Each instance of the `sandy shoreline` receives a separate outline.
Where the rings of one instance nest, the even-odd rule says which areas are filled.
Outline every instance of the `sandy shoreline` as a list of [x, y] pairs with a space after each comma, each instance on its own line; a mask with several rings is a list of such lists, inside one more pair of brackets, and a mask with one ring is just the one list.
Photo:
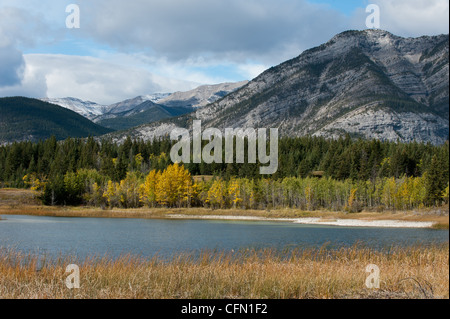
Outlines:
[[167, 218], [174, 219], [193, 219], [216, 220], [229, 220], [252, 221], [262, 221], [285, 222], [289, 222], [297, 224], [312, 225], [341, 226], [339, 227], [367, 227], [390, 228], [431, 228], [436, 223], [432, 222], [406, 221], [394, 220], [372, 220], [350, 219], [334, 219], [312, 218], [271, 218], [247, 216], [233, 216], [211, 215], [190, 215], [172, 214], [167, 216]]

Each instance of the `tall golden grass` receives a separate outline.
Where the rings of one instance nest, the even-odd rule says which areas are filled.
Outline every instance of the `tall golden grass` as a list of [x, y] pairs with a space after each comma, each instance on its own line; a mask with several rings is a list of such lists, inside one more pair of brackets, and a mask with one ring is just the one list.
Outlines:
[[[380, 251], [357, 246], [335, 250], [310, 248], [282, 253], [268, 249], [235, 252], [231, 253], [204, 251], [200, 255], [182, 254], [170, 258], [154, 257], [149, 259], [133, 256], [124, 256], [114, 259], [103, 257], [90, 257], [81, 261], [71, 257], [62, 257], [51, 261], [43, 260], [32, 254], [27, 255], [13, 250], [0, 249], [0, 298], [33, 298], [130, 299], [172, 299], [185, 298], [202, 299], [243, 298], [254, 299], [353, 298], [449, 298], [449, 243], [427, 247], [392, 248]], [[69, 274], [65, 273], [66, 266], [73, 263], [79, 264], [81, 288], [71, 290], [66, 287], [65, 280]], [[364, 284], [368, 275], [365, 271], [368, 264], [376, 264], [380, 269], [381, 286], [379, 290], [369, 289]]]

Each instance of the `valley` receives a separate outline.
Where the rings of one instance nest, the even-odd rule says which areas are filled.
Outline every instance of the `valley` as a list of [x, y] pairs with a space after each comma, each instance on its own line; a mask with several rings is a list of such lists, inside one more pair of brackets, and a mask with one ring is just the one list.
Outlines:
[[[405, 38], [383, 30], [343, 31], [321, 45], [302, 51], [300, 55], [265, 70], [249, 81], [203, 85], [186, 92], [159, 93], [150, 88], [113, 104], [105, 105], [77, 97], [30, 98], [21, 96], [0, 98], [0, 298], [156, 298], [181, 299], [187, 298], [360, 299], [448, 299], [449, 159], [449, 34]], [[64, 284], [66, 266], [75, 263], [82, 267], [81, 287], [75, 291]], [[367, 283], [369, 269], [381, 269], [382, 283], [376, 290]], [[265, 138], [251, 140], [257, 133]]]

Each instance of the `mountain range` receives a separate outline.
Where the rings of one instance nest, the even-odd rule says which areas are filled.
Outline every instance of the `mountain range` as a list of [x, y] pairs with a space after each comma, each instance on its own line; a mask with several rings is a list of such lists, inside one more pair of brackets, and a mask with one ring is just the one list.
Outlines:
[[84, 101], [75, 97], [33, 99], [22, 97], [16, 97], [0, 98], [0, 145], [17, 141], [36, 141], [54, 136], [59, 140], [71, 137], [78, 137], [99, 136], [117, 130], [125, 130], [146, 123], [152, 123], [160, 120], [172, 118], [192, 112], [197, 108], [219, 99], [247, 83], [243, 82], [201, 86], [196, 89], [187, 92], [165, 93], [157, 93], [133, 98], [109, 105], [103, 105], [90, 101]]
[[[382, 30], [366, 30], [362, 31], [347, 31], [337, 35], [328, 42], [304, 52], [297, 57], [267, 70], [251, 81], [204, 86], [187, 92], [164, 93], [140, 96], [110, 105], [103, 105], [74, 98], [42, 99], [43, 103], [48, 102], [73, 111], [96, 123], [95, 135], [111, 132], [105, 136], [119, 142], [129, 136], [146, 140], [166, 136], [176, 127], [192, 129], [193, 120], [202, 120], [202, 128], [278, 128], [281, 136], [298, 136], [309, 135], [336, 138], [348, 134], [353, 137], [408, 142], [414, 141], [440, 144], [449, 139], [449, 35], [403, 38]], [[1, 121], [3, 141], [22, 140], [34, 134], [21, 132], [18, 125], [16, 133], [2, 116]], [[12, 112], [11, 108], [3, 107], [2, 112]], [[8, 128], [8, 134], [4, 134], [4, 127]]]
[[75, 98], [70, 97], [64, 98], [44, 98], [40, 100], [55, 104], [74, 111], [100, 125], [109, 128], [116, 130], [122, 130], [149, 123], [193, 112], [197, 108], [205, 106], [210, 103], [214, 102], [230, 93], [248, 83], [248, 81], [233, 83], [225, 83], [213, 85], [204, 85], [192, 90], [186, 92], [164, 93], [159, 93], [137, 97], [109, 105], [102, 105], [89, 101], [85, 101]]
[[118, 142], [127, 136], [146, 139], [169, 135], [174, 127], [192, 128], [192, 120], [201, 120], [203, 127], [228, 128], [278, 128], [281, 136], [295, 136], [310, 135], [334, 138], [347, 134], [356, 137], [408, 142], [414, 141], [439, 144], [448, 139], [449, 129], [449, 35], [403, 38], [381, 30], [360, 31], [347, 31], [337, 35], [325, 44], [306, 51], [299, 56], [269, 69], [239, 89], [211, 104], [199, 108], [193, 113], [151, 124], [143, 125], [124, 132], [116, 132], [108, 135]]

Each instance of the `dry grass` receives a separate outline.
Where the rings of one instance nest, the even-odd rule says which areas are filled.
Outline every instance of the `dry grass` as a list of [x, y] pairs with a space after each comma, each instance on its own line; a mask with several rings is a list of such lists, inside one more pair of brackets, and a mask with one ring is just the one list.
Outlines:
[[[449, 248], [447, 244], [431, 247], [396, 248], [389, 251], [376, 251], [361, 247], [344, 248], [334, 251], [323, 249], [306, 249], [283, 255], [270, 250], [238, 252], [234, 253], [204, 252], [198, 257], [186, 254], [177, 256], [167, 260], [156, 257], [150, 259], [128, 256], [113, 260], [106, 258], [89, 258], [76, 264], [80, 265], [81, 289], [68, 290], [65, 285], [65, 266], [74, 262], [74, 258], [61, 258], [52, 263], [47, 262], [37, 271], [38, 259], [34, 256], [21, 254], [14, 251], [0, 250], [0, 298], [92, 298], [139, 299], [143, 298], [158, 299], [182, 299], [187, 298], [200, 299], [247, 298], [251, 299], [358, 298], [449, 298]], [[372, 290], [365, 287], [365, 282], [368, 275], [365, 271], [367, 264], [375, 264], [381, 269], [381, 289]]]
[[40, 205], [40, 201], [37, 198], [38, 193], [34, 191], [22, 189], [10, 189], [6, 188], [2, 189], [0, 187], [0, 207], [15, 207], [23, 205]]

